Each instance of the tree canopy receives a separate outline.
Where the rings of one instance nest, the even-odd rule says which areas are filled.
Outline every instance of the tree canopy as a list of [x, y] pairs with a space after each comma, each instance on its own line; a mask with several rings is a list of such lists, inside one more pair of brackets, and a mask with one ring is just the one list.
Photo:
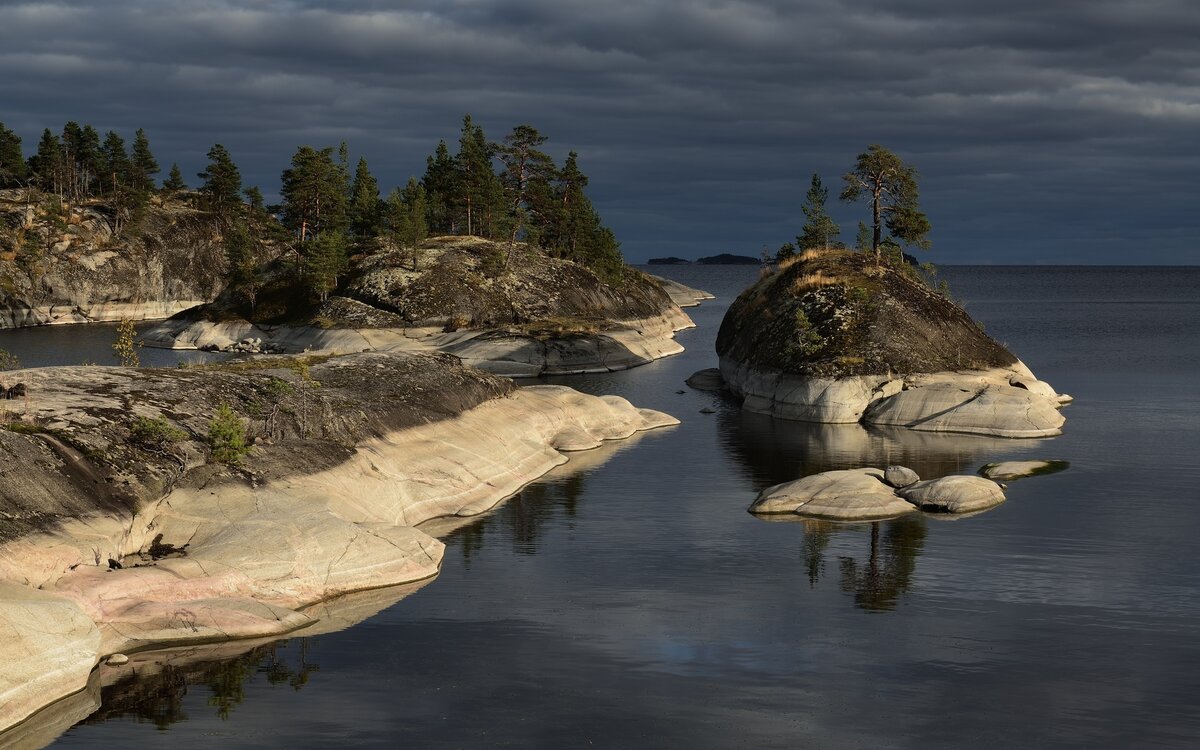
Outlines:
[[872, 249], [875, 253], [877, 263], [881, 261], [882, 231], [885, 225], [893, 238], [904, 243], [927, 249], [930, 245], [927, 235], [931, 228], [928, 219], [919, 209], [917, 171], [892, 152], [880, 145], [874, 144], [857, 157], [854, 168], [843, 176], [845, 186], [840, 197], [845, 202], [856, 202], [865, 196], [870, 201], [872, 222]]

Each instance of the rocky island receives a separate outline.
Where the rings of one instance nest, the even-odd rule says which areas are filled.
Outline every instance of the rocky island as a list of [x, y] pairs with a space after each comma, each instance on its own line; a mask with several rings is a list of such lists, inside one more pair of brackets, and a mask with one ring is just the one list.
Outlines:
[[1016, 438], [1058, 435], [1065, 420], [1058, 409], [1070, 399], [1036, 378], [1018, 358], [994, 340], [958, 305], [926, 283], [908, 264], [881, 264], [869, 255], [842, 250], [810, 250], [784, 262], [739, 296], [724, 318], [717, 340], [721, 381], [742, 401], [745, 409], [803, 421], [899, 426], [922, 431], [971, 433]]
[[385, 250], [355, 258], [336, 290], [323, 300], [310, 298], [297, 288], [288, 259], [279, 259], [263, 272], [264, 281], [253, 305], [232, 288], [215, 301], [183, 312], [147, 331], [143, 340], [150, 346], [252, 351], [348, 353], [367, 350], [445, 352], [490, 372], [517, 377], [611, 371], [625, 369], [682, 351], [672, 334], [693, 324], [677, 303], [694, 304], [710, 295], [627, 268], [605, 278], [580, 263], [554, 257], [529, 243], [508, 244], [476, 237], [449, 236], [426, 239], [412, 250]]
[[83, 688], [97, 661], [111, 654], [173, 644], [274, 635], [305, 627], [315, 620], [300, 608], [342, 593], [426, 579], [438, 573], [443, 544], [414, 526], [433, 517], [479, 515], [578, 451], [677, 421], [665, 414], [633, 407], [622, 398], [589, 396], [559, 385], [516, 388], [512, 381], [465, 366], [450, 356], [377, 352], [335, 357], [261, 357], [228, 364], [170, 370], [97, 367], [46, 368], [5, 373], [26, 386], [27, 399], [9, 404], [0, 438], [4, 479], [0, 491], [0, 728], [11, 726], [49, 702]]

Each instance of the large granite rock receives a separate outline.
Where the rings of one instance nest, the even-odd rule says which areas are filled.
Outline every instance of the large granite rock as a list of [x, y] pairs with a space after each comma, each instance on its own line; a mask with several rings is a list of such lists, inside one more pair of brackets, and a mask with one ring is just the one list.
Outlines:
[[96, 625], [77, 604], [61, 597], [20, 585], [0, 582], [0, 730], [28, 718], [50, 700], [82, 690], [97, 659], [101, 637]]
[[893, 518], [915, 510], [914, 506], [896, 495], [893, 489], [884, 483], [883, 471], [873, 468], [824, 472], [763, 490], [750, 509], [751, 513], [762, 514], [793, 513], [802, 516], [842, 521], [866, 521]]
[[1007, 437], [1042, 437], [1060, 434], [1064, 419], [1057, 409], [1069, 399], [1035, 377], [1023, 363], [984, 333], [963, 309], [925, 284], [916, 273], [906, 267], [876, 266], [868, 255], [841, 251], [809, 251], [744, 291], [729, 309], [716, 340], [721, 372], [729, 389], [743, 399], [743, 409], [801, 421], [895, 425], [924, 431], [961, 432]]
[[928, 511], [960, 514], [977, 512], [994, 507], [1005, 501], [1004, 492], [996, 482], [977, 476], [953, 475], [932, 480], [921, 481], [897, 491], [899, 495], [923, 510]]

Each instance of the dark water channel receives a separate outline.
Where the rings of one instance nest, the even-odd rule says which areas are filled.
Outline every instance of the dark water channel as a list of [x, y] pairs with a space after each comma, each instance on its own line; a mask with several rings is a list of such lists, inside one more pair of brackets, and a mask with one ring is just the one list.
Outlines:
[[[565, 746], [640, 747], [1200, 747], [1200, 408], [1200, 269], [950, 268], [942, 272], [956, 295], [1043, 378], [1076, 397], [1063, 437], [1028, 442], [776, 422], [682, 385], [689, 373], [716, 364], [711, 342], [728, 301], [757, 273], [743, 268], [659, 267], [656, 271], [721, 295], [691, 312], [700, 328], [679, 335], [687, 353], [633, 371], [558, 380], [591, 393], [613, 393], [678, 416], [684, 424], [606, 449], [531, 487], [482, 519], [449, 532], [443, 573], [418, 591], [380, 594], [348, 621], [400, 600], [342, 632], [194, 653], [189, 663], [104, 688], [101, 710], [59, 737], [61, 747]], [[925, 476], [975, 471], [982, 463], [1012, 458], [1066, 459], [1067, 472], [1011, 482], [1006, 503], [991, 512], [953, 522], [918, 516], [875, 524], [765, 522], [745, 512], [762, 487], [830, 468], [905, 463]]]

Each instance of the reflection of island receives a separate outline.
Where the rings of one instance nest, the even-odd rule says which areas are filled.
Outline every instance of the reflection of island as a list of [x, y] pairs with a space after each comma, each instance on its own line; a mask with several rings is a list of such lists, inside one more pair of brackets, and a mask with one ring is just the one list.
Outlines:
[[[783, 420], [731, 408], [719, 410], [721, 441], [758, 489], [825, 471], [897, 464], [910, 467], [923, 478], [934, 478], [956, 473], [973, 473], [975, 464], [994, 456], [1014, 452], [1013, 440], [981, 436], [922, 432], [892, 427], [868, 427], [858, 424], [825, 424]], [[1038, 440], [1021, 441], [1021, 449], [1033, 450], [1044, 441]]]
[[[826, 471], [898, 464], [912, 468], [924, 479], [974, 471], [975, 465], [996, 455], [1013, 453], [1012, 440], [982, 436], [915, 432], [901, 428], [865, 427], [859, 424], [829, 424], [796, 422], [729, 408], [718, 411], [719, 435], [725, 448], [757, 489]], [[892, 520], [862, 524], [848, 524], [808, 519], [790, 515], [761, 517], [763, 521], [790, 523], [803, 532], [801, 555], [811, 586], [827, 575], [828, 548], [835, 535], [867, 533], [862, 554], [838, 554], [837, 563], [841, 589], [853, 596], [856, 606], [869, 611], [891, 611], [909, 587], [927, 534], [926, 519], [917, 513]], [[1033, 451], [1041, 440], [1022, 441], [1021, 447]]]

